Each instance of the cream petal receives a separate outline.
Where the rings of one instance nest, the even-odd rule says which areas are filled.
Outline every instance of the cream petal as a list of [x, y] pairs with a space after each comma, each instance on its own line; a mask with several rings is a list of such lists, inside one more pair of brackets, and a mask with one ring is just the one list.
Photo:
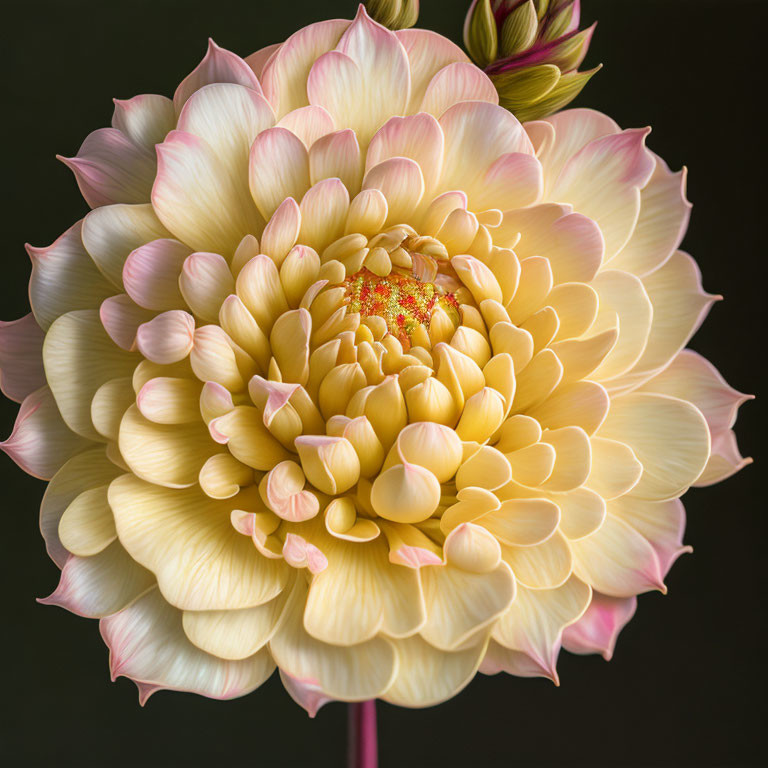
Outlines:
[[667, 395], [691, 402], [701, 411], [707, 422], [713, 440], [722, 432], [731, 428], [735, 422], [738, 407], [751, 397], [740, 393], [728, 385], [722, 376], [712, 364], [693, 350], [683, 349], [665, 369], [636, 390]]
[[629, 597], [654, 589], [666, 592], [658, 559], [651, 545], [638, 533], [620, 518], [609, 514], [601, 526], [594, 534], [569, 543], [573, 554], [574, 573], [598, 591], [616, 597]]
[[392, 224], [404, 222], [409, 219], [421, 200], [425, 188], [423, 175], [418, 164], [409, 158], [391, 158], [380, 163], [369, 170], [363, 180], [363, 189], [379, 189], [387, 200], [388, 208], [388, 216], [387, 221]]
[[552, 589], [564, 584], [574, 568], [574, 559], [569, 543], [560, 532], [556, 532], [541, 544], [523, 547], [514, 547], [502, 546], [502, 556], [509, 565], [519, 583], [533, 589]]
[[404, 47], [407, 53], [410, 71], [411, 87], [410, 99], [405, 114], [411, 114], [419, 111], [427, 88], [433, 77], [445, 67], [455, 62], [468, 63], [468, 57], [461, 48], [443, 36], [426, 29], [402, 29], [394, 33]]
[[436, 649], [417, 635], [409, 638], [397, 640], [395, 644], [399, 661], [397, 676], [383, 699], [398, 706], [419, 707], [433, 706], [449, 699], [458, 694], [473, 678], [485, 651], [487, 640], [483, 640], [462, 650], [451, 652], [447, 652]]
[[591, 376], [599, 381], [623, 374], [638, 362], [646, 347], [653, 322], [654, 307], [641, 281], [629, 273], [616, 270], [607, 270], [598, 274], [591, 284], [599, 296], [599, 309], [595, 325], [597, 330], [613, 312], [618, 316], [618, 327], [619, 333], [616, 345]]
[[287, 302], [292, 307], [298, 307], [310, 286], [316, 282], [321, 266], [320, 258], [314, 249], [301, 245], [297, 245], [288, 253], [280, 268], [280, 279]]
[[738, 449], [735, 433], [731, 430], [726, 430], [713, 439], [710, 458], [704, 470], [694, 485], [698, 487], [704, 487], [721, 481], [731, 476], [753, 462], [752, 458], [743, 458]]
[[122, 288], [122, 272], [125, 261], [130, 253], [140, 246], [153, 240], [173, 237], [159, 220], [150, 203], [133, 205], [121, 204], [106, 206], [93, 210], [84, 218], [82, 226], [82, 243], [101, 272], [118, 288]]
[[543, 184], [542, 166], [533, 155], [522, 152], [502, 154], [487, 169], [481, 186], [473, 196], [473, 205], [479, 208], [497, 208], [505, 211], [523, 207], [537, 202], [541, 195]]
[[57, 605], [81, 616], [98, 618], [114, 614], [129, 605], [154, 585], [155, 581], [151, 573], [132, 560], [120, 543], [115, 541], [101, 552], [90, 557], [71, 556], [64, 565], [59, 583], [54, 593], [38, 602], [48, 605]]
[[578, 427], [565, 427], [554, 430], [547, 430], [542, 437], [542, 441], [554, 447], [556, 456], [553, 469], [543, 487], [550, 491], [563, 492], [572, 490], [582, 485], [590, 474], [590, 469], [594, 462], [589, 439], [584, 430]]
[[236, 286], [237, 294], [250, 312], [262, 331], [269, 334], [276, 319], [289, 309], [281, 284], [278, 270], [273, 260], [267, 256], [260, 254], [252, 258], [242, 269], [237, 277]]
[[427, 621], [420, 633], [425, 640], [437, 648], [444, 650], [455, 649], [480, 630], [489, 625], [507, 609], [514, 599], [516, 591], [515, 580], [508, 566], [501, 562], [494, 570], [486, 573], [471, 573], [450, 565], [426, 566], [420, 570], [427, 611]]
[[228, 661], [208, 654], [194, 646], [184, 634], [182, 613], [168, 604], [158, 590], [151, 590], [134, 604], [117, 614], [101, 621], [100, 627], [103, 638], [110, 650], [110, 666], [113, 678], [123, 675], [134, 680], [139, 688], [141, 705], [155, 692], [164, 689], [192, 692], [216, 699], [230, 699], [247, 694], [259, 686], [273, 673], [275, 665], [269, 654], [264, 650], [251, 657], [238, 661]]
[[593, 591], [592, 600], [585, 614], [576, 622], [564, 630], [562, 639], [563, 647], [571, 653], [582, 654], [600, 653], [606, 661], [610, 661], [613, 655], [618, 634], [634, 615], [637, 605], [637, 598], [615, 598]]
[[425, 615], [418, 571], [388, 562], [388, 545], [380, 538], [367, 542], [351, 542], [328, 536], [323, 537], [321, 547], [328, 560], [328, 567], [312, 579], [304, 613], [304, 627], [315, 639], [335, 645], [353, 646], [371, 639], [380, 632], [386, 636], [401, 637], [414, 634], [424, 622]]
[[492, 491], [502, 487], [511, 479], [512, 473], [509, 461], [501, 452], [490, 446], [482, 446], [463, 462], [456, 475], [456, 487], [460, 490], [471, 487], [482, 488]]
[[304, 628], [302, 619], [307, 587], [303, 579], [297, 579], [291, 596], [285, 610], [285, 618], [269, 643], [270, 652], [282, 671], [302, 681], [311, 683], [330, 697], [350, 701], [363, 701], [382, 695], [390, 686], [397, 672], [397, 657], [392, 643], [380, 636], [356, 645], [344, 646], [327, 644], [313, 638]]
[[113, 128], [101, 128], [90, 133], [83, 142], [76, 156], [71, 158], [58, 157], [74, 174], [81, 193], [91, 208], [118, 203], [143, 203], [148, 201], [155, 173], [155, 158], [151, 150], [137, 145], [131, 141], [120, 131]]
[[593, 461], [590, 474], [586, 481], [587, 487], [596, 492], [603, 498], [607, 500], [616, 498], [628, 492], [637, 485], [643, 473], [643, 466], [629, 446], [622, 442], [593, 436], [591, 440]]
[[183, 630], [189, 640], [200, 649], [220, 659], [235, 660], [246, 659], [260, 651], [273, 636], [290, 593], [290, 589], [286, 587], [280, 595], [262, 605], [236, 610], [210, 611], [184, 611], [182, 617]]
[[542, 543], [554, 533], [560, 521], [560, 509], [554, 502], [544, 499], [511, 499], [502, 502], [498, 509], [491, 511], [477, 519], [476, 523], [489, 531], [502, 543], [511, 546], [530, 546]]
[[430, 471], [440, 483], [448, 482], [455, 474], [462, 461], [462, 450], [461, 441], [454, 431], [442, 425], [426, 422], [408, 424], [399, 434], [397, 440], [397, 451], [403, 461], [419, 465]]
[[231, 178], [240, 180], [242, 187], [247, 181], [247, 162], [252, 143], [260, 133], [276, 123], [271, 107], [263, 96], [248, 87], [229, 83], [214, 83], [203, 87], [192, 95], [182, 109], [178, 123], [178, 129], [199, 137], [210, 147]]
[[330, 178], [319, 182], [311, 187], [303, 197], [300, 206], [302, 215], [300, 236], [301, 242], [320, 252], [343, 234], [349, 208], [349, 192], [340, 179]]
[[700, 475], [708, 459], [710, 447], [709, 433], [706, 422], [700, 411], [690, 403], [672, 397], [647, 393], [631, 393], [614, 399], [607, 417], [598, 436], [627, 443], [643, 467], [643, 475], [631, 492], [633, 496], [653, 500], [661, 500], [681, 495]]
[[181, 294], [194, 313], [206, 322], [217, 322], [221, 305], [228, 295], [234, 292], [235, 282], [226, 260], [217, 253], [192, 253], [184, 262], [178, 281]]
[[672, 173], [661, 158], [654, 155], [656, 163], [653, 174], [641, 193], [641, 207], [638, 222], [628, 243], [610, 263], [612, 269], [623, 270], [642, 276], [662, 264], [678, 247], [687, 228], [692, 206], [686, 198], [687, 172], [685, 168], [680, 172]]
[[254, 207], [247, 188], [242, 179], [229, 173], [225, 164], [206, 141], [188, 132], [176, 130], [168, 134], [164, 142], [157, 146], [158, 172], [152, 191], [152, 203], [159, 219], [177, 238], [196, 251], [217, 252], [227, 256], [233, 253], [244, 236], [261, 230], [263, 221]]
[[217, 45], [213, 40], [209, 39], [206, 55], [197, 67], [180, 83], [175, 92], [173, 101], [177, 113], [181, 112], [182, 108], [190, 97], [200, 89], [210, 84], [219, 83], [233, 83], [253, 90], [257, 93], [261, 93], [261, 87], [256, 76], [249, 66], [237, 55]]
[[261, 252], [272, 258], [276, 265], [281, 266], [284, 260], [297, 241], [301, 227], [301, 213], [298, 205], [292, 197], [287, 197], [278, 207], [268, 222], [263, 232], [261, 244]]
[[492, 634], [493, 639], [505, 648], [525, 654], [539, 670], [538, 674], [558, 680], [555, 667], [564, 628], [576, 621], [588, 607], [591, 597], [591, 588], [573, 576], [556, 589], [532, 590], [520, 587], [515, 601], [494, 627]]
[[0, 320], [0, 386], [6, 397], [21, 403], [25, 397], [45, 384], [45, 375], [43, 367], [42, 350], [44, 334], [31, 312], [20, 319], [8, 322]]
[[175, 128], [176, 120], [176, 115], [172, 101], [165, 96], [154, 94], [142, 94], [126, 100], [113, 99], [115, 107], [112, 119], [112, 127], [119, 130], [138, 146], [153, 152], [155, 144], [162, 142], [166, 134]]
[[91, 401], [97, 389], [108, 380], [118, 377], [131, 375], [138, 361], [138, 357], [116, 347], [102, 328], [97, 310], [80, 310], [68, 313], [57, 319], [47, 334], [43, 350], [44, 362], [48, 381], [63, 419], [75, 431], [87, 438], [98, 440], [102, 439], [93, 426], [90, 411]]
[[295, 443], [304, 472], [308, 480], [323, 493], [335, 495], [350, 489], [360, 477], [360, 462], [353, 446], [346, 438], [303, 435], [296, 438]]
[[371, 493], [371, 502], [376, 514], [386, 519], [403, 523], [414, 523], [423, 521], [430, 517], [437, 507], [440, 500], [440, 485], [437, 479], [429, 470], [415, 464], [403, 463], [394, 465], [380, 474], [374, 481]]
[[692, 548], [682, 543], [686, 520], [684, 507], [679, 499], [661, 502], [651, 502], [634, 498], [629, 495], [609, 502], [608, 513], [622, 519], [648, 541], [655, 553], [659, 562], [661, 575], [665, 577], [674, 562], [681, 554], [692, 552]]
[[538, 420], [542, 426], [552, 429], [568, 426], [579, 426], [589, 434], [593, 434], [603, 422], [609, 409], [609, 397], [605, 389], [599, 384], [589, 381], [581, 381], [563, 386], [541, 404], [529, 411], [528, 415]]
[[202, 385], [193, 379], [166, 377], [156, 377], [146, 382], [136, 396], [136, 403], [139, 410], [144, 417], [158, 424], [168, 424], [199, 423], [200, 415], [199, 407]]
[[255, 408], [244, 406], [237, 406], [232, 410], [210, 422], [209, 428], [216, 441], [226, 445], [234, 457], [243, 463], [258, 470], [267, 471], [280, 461], [288, 458], [287, 452], [272, 435], [265, 425], [263, 415]]
[[363, 163], [358, 140], [353, 130], [345, 129], [325, 135], [313, 144], [309, 152], [310, 179], [312, 184], [316, 184], [324, 179], [331, 178], [337, 178], [341, 180], [352, 196], [359, 192], [363, 174]]
[[81, 238], [83, 223], [78, 222], [61, 235], [52, 245], [44, 248], [26, 247], [32, 263], [29, 290], [30, 302], [35, 318], [42, 329], [47, 331], [56, 318], [70, 311], [97, 307], [103, 299], [117, 292], [115, 288], [101, 273], [83, 246]]
[[566, 493], [553, 495], [552, 499], [561, 509], [560, 531], [569, 539], [574, 540], [589, 535], [599, 528], [605, 518], [606, 512], [606, 504], [603, 498], [597, 493], [586, 488], [579, 488]]
[[230, 523], [230, 510], [240, 505], [253, 505], [253, 488], [225, 501], [212, 500], [196, 488], [172, 490], [147, 483], [130, 475], [125, 475], [110, 484], [109, 503], [113, 510], [120, 541], [134, 559], [154, 573], [163, 596], [175, 606], [184, 610], [232, 610], [260, 605], [276, 597], [286, 585], [288, 570], [284, 563], [265, 558], [257, 552], [250, 540], [237, 533]]
[[211, 455], [222, 450], [211, 438], [203, 422], [179, 424], [155, 423], [146, 419], [135, 405], [127, 410], [120, 425], [119, 446], [123, 458], [137, 477], [170, 488], [184, 488], [196, 483], [202, 466]]
[[99, 308], [100, 320], [110, 338], [120, 347], [127, 351], [135, 351], [137, 347], [137, 334], [139, 326], [152, 320], [154, 316], [153, 312], [140, 307], [126, 294], [120, 294], [106, 298]]
[[59, 528], [59, 540], [68, 551], [80, 557], [87, 557], [98, 554], [111, 544], [117, 537], [112, 513], [107, 500], [108, 484], [85, 490], [72, 501], [60, 519]]
[[108, 483], [123, 472], [106, 457], [104, 447], [99, 446], [85, 450], [67, 461], [54, 475], [47, 487], [40, 508], [40, 528], [49, 555], [59, 568], [63, 567], [69, 556], [69, 552], [64, 547], [59, 538], [58, 530], [61, 517], [69, 506], [80, 494]]

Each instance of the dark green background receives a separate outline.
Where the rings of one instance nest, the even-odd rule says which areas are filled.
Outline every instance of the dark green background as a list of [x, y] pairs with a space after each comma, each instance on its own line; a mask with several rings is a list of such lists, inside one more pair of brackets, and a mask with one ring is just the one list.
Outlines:
[[[417, 712], [379, 704], [382, 768], [433, 766], [755, 766], [765, 760], [765, 467], [758, 464], [718, 487], [688, 493], [689, 526], [686, 539], [697, 552], [677, 562], [668, 580], [670, 594], [642, 596], [636, 617], [622, 635], [614, 661], [561, 655], [561, 689], [544, 680], [479, 676], [459, 697], [437, 708]], [[688, 164], [694, 217], [685, 244], [702, 266], [705, 288], [727, 298], [716, 306], [692, 346], [712, 358], [734, 387], [754, 392], [766, 346], [765, 207], [764, 123], [766, 2], [742, 0], [583, 0], [585, 19], [600, 21], [586, 64], [605, 64], [577, 103], [608, 111], [623, 127], [654, 125], [648, 144], [675, 168]], [[33, 602], [53, 589], [58, 578], [37, 531], [37, 506], [44, 487], [0, 455], [4, 513], [2, 529], [2, 679], [6, 704], [0, 759], [10, 766], [341, 766], [344, 759], [345, 706], [330, 705], [310, 721], [282, 690], [277, 676], [245, 699], [222, 703], [184, 694], [160, 693], [140, 710], [134, 685], [125, 679], [110, 684], [105, 650], [96, 623]], [[0, 282], [0, 316], [9, 320], [27, 312], [26, 284], [30, 268], [22, 244], [46, 245], [87, 210], [68, 171], [54, 160], [54, 153], [73, 155], [88, 131], [109, 124], [112, 100], [150, 91], [168, 95], [204, 54], [207, 36], [244, 56], [314, 20], [354, 14], [353, 0], [75, 1], [6, 4], [2, 48], [2, 278]], [[459, 40], [467, 0], [423, 0], [421, 24]], [[738, 432], [744, 454], [759, 454], [765, 438], [760, 400], [744, 406]], [[0, 405], [0, 434], [9, 434], [16, 408], [5, 400]]]

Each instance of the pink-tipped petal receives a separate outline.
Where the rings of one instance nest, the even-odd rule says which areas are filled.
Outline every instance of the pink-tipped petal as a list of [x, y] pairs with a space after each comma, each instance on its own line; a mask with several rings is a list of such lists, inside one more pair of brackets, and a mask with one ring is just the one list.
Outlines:
[[436, 119], [427, 113], [404, 117], [392, 117], [377, 131], [370, 143], [366, 157], [366, 172], [383, 161], [398, 157], [410, 158], [419, 165], [424, 178], [425, 185], [428, 191], [435, 186], [440, 175], [442, 162], [444, 141], [442, 131]]
[[572, 653], [581, 654], [599, 653], [608, 661], [612, 658], [619, 633], [634, 615], [637, 605], [637, 597], [617, 598], [593, 592], [592, 602], [583, 616], [575, 623], [566, 628], [563, 633], [563, 647]]
[[82, 237], [83, 222], [79, 221], [71, 227], [47, 247], [39, 248], [27, 245], [27, 251], [32, 262], [32, 271], [29, 290], [32, 309], [41, 328], [46, 331], [56, 318], [72, 310], [94, 308], [105, 298], [117, 292], [116, 288], [100, 271], [83, 246]]
[[23, 317], [13, 321], [0, 321], [0, 388], [5, 395], [16, 402], [22, 402], [25, 397], [45, 384], [45, 376], [42, 360], [42, 349], [44, 334], [31, 312]]
[[105, 299], [102, 303], [99, 312], [101, 322], [110, 338], [119, 346], [128, 351], [134, 351], [136, 347], [136, 334], [139, 326], [150, 321], [155, 314], [151, 311], [140, 307], [126, 294], [121, 294]]
[[351, 23], [347, 20], [328, 20], [307, 26], [290, 36], [270, 58], [265, 65], [260, 78], [262, 82], [265, 94], [272, 105], [278, 118], [293, 110], [308, 104], [306, 85], [308, 75], [315, 60], [335, 47], [344, 31]]
[[126, 260], [123, 271], [123, 283], [128, 294], [139, 306], [149, 310], [162, 311], [177, 308], [184, 303], [179, 288], [179, 277], [185, 260], [192, 252], [189, 247], [175, 240], [162, 239], [153, 241], [133, 251]]
[[119, 612], [156, 583], [153, 574], [136, 563], [128, 554], [119, 542], [115, 541], [100, 553], [87, 557], [70, 556], [62, 570], [60, 581], [55, 591], [47, 597], [37, 600], [42, 604], [59, 606], [75, 614], [90, 618], [99, 618]]
[[288, 197], [300, 200], [310, 185], [309, 178], [309, 166], [307, 150], [302, 141], [293, 133], [285, 128], [274, 127], [260, 133], [253, 143], [250, 154], [249, 179], [251, 194], [255, 203], [265, 220], [269, 220], [280, 204]]
[[103, 128], [94, 131], [86, 137], [76, 156], [71, 158], [58, 157], [74, 173], [82, 195], [91, 208], [118, 203], [143, 203], [149, 200], [156, 167], [154, 155], [147, 149], [139, 147], [118, 130], [113, 128]]
[[280, 677], [284, 687], [293, 700], [303, 708], [308, 714], [310, 718], [314, 718], [321, 707], [335, 700], [325, 694], [315, 680], [305, 680], [293, 677], [280, 669]]
[[265, 66], [270, 59], [280, 48], [282, 44], [280, 43], [266, 46], [244, 58], [244, 60], [252, 70], [256, 76], [260, 79]]
[[375, 188], [380, 190], [386, 199], [388, 206], [388, 222], [394, 224], [406, 221], [412, 214], [420, 202], [425, 190], [424, 180], [419, 165], [414, 161], [407, 158], [393, 158], [384, 161], [372, 168], [367, 172], [363, 181], [363, 189]]
[[351, 196], [359, 190], [363, 174], [363, 165], [359, 143], [353, 130], [347, 129], [326, 135], [313, 144], [309, 153], [310, 177], [312, 185], [326, 178], [338, 178], [345, 184]]
[[67, 460], [91, 446], [91, 442], [70, 430], [63, 420], [48, 386], [44, 386], [28, 395], [23, 401], [10, 436], [0, 444], [0, 448], [27, 473], [36, 477], [48, 480], [56, 473]]
[[317, 547], [298, 535], [288, 533], [283, 548], [283, 556], [288, 564], [295, 568], [307, 568], [313, 575], [322, 572], [328, 565], [327, 557]]
[[333, 119], [325, 109], [319, 106], [310, 105], [293, 110], [288, 113], [279, 121], [278, 126], [288, 129], [301, 139], [308, 150], [320, 138], [334, 131], [335, 127]]
[[176, 90], [173, 101], [177, 113], [180, 113], [187, 100], [197, 91], [208, 84], [219, 83], [232, 83], [244, 86], [252, 89], [258, 93], [262, 93], [260, 84], [257, 77], [245, 61], [235, 54], [219, 46], [210, 38], [206, 54], [200, 63], [181, 83]]
[[175, 128], [176, 122], [176, 115], [172, 101], [164, 96], [153, 94], [142, 94], [127, 100], [114, 100], [115, 108], [112, 120], [112, 126], [120, 131], [138, 146], [152, 152], [155, 145], [163, 141], [166, 134]]
[[439, 117], [450, 107], [462, 101], [486, 101], [493, 104], [498, 104], [498, 92], [489, 78], [482, 70], [470, 63], [457, 62], [448, 65], [439, 71], [430, 81], [421, 103], [420, 110]]
[[411, 94], [406, 114], [411, 114], [419, 111], [426, 90], [433, 77], [445, 67], [455, 62], [468, 63], [468, 57], [461, 48], [443, 36], [429, 30], [421, 29], [398, 30], [395, 34], [406, 50], [410, 67], [411, 85]]
[[152, 191], [152, 204], [159, 219], [178, 239], [197, 251], [219, 252], [227, 256], [232, 255], [245, 235], [260, 231], [262, 221], [251, 200], [244, 179], [233, 177], [208, 143], [195, 135], [176, 130], [168, 135], [163, 143], [157, 146], [158, 172]]
[[610, 259], [626, 245], [636, 226], [641, 205], [641, 189], [647, 184], [655, 167], [654, 157], [645, 146], [645, 139], [651, 129], [634, 129], [596, 139], [585, 146], [566, 163], [550, 195], [551, 200], [566, 200], [579, 212], [593, 219], [599, 224], [606, 243], [606, 260]]
[[110, 666], [112, 677], [125, 676], [137, 682], [143, 701], [150, 694], [161, 689], [193, 692], [216, 699], [231, 699], [247, 694], [263, 683], [274, 671], [274, 664], [265, 649], [246, 659], [235, 661], [224, 660], [208, 654], [194, 646], [187, 638], [182, 627], [182, 612], [168, 604], [157, 589], [152, 589], [127, 608], [102, 620], [100, 624], [101, 634], [110, 651]]
[[181, 361], [188, 356], [192, 349], [195, 329], [195, 320], [190, 314], [181, 310], [172, 310], [163, 313], [138, 327], [136, 337], [138, 349], [145, 357], [153, 362], [164, 365]]

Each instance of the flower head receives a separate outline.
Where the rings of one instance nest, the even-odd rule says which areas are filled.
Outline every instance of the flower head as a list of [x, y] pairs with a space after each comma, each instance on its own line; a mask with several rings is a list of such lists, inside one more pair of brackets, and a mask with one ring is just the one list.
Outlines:
[[577, 71], [587, 53], [595, 25], [580, 31], [580, 0], [474, 0], [467, 14], [464, 31], [465, 44], [473, 60], [486, 71], [499, 92], [500, 104], [510, 110], [522, 121], [542, 118], [564, 107], [574, 99], [599, 68], [581, 72]]
[[553, 677], [559, 649], [609, 654], [640, 593], [664, 588], [664, 575], [683, 547], [684, 510], [678, 498], [692, 483], [715, 483], [743, 466], [731, 429], [741, 400], [707, 361], [683, 348], [715, 299], [703, 291], [695, 262], [678, 248], [688, 220], [684, 173], [674, 173], [645, 146], [646, 130], [622, 130], [604, 114], [578, 109], [523, 126], [501, 106], [491, 80], [446, 39], [424, 30], [387, 31], [361, 11], [354, 20], [317, 23], [244, 60], [214, 44], [171, 99], [147, 94], [116, 104], [112, 127], [92, 132], [69, 164], [92, 211], [47, 248], [32, 248], [31, 314], [0, 327], [2, 390], [22, 404], [13, 433], [2, 447], [24, 470], [50, 481], [40, 513], [49, 554], [62, 569], [60, 585], [46, 601], [100, 620], [114, 673], [136, 680], [142, 700], [163, 687], [228, 699], [254, 690], [278, 667], [288, 691], [312, 713], [327, 699], [358, 700], [379, 697], [407, 706], [426, 706], [452, 697], [480, 670]]

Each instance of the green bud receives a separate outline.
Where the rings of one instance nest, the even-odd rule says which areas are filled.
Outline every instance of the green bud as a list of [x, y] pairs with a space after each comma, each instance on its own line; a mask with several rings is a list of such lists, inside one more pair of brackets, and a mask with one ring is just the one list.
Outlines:
[[533, 0], [528, 0], [509, 14], [502, 25], [500, 45], [500, 55], [506, 57], [525, 50], [535, 41], [538, 31], [538, 19]]
[[555, 40], [565, 33], [573, 17], [573, 4], [570, 3], [557, 12], [551, 19], [544, 32], [543, 41], [548, 42]]
[[366, 0], [365, 4], [367, 12], [374, 20], [387, 27], [394, 30], [409, 28], [415, 25], [419, 14], [419, 0]]
[[498, 36], [496, 24], [489, 0], [475, 0], [468, 13], [464, 28], [464, 40], [467, 50], [474, 61], [481, 67], [487, 66], [497, 58], [498, 50]]
[[561, 78], [559, 67], [549, 64], [544, 64], [506, 73], [490, 76], [498, 91], [501, 105], [517, 114], [519, 110], [532, 103], [538, 102], [552, 92]]
[[524, 107], [512, 110], [517, 118], [522, 122], [543, 118], [561, 109], [572, 101], [581, 91], [592, 76], [600, 69], [602, 64], [590, 70], [579, 72], [571, 72], [563, 74], [555, 87], [550, 90], [542, 99]]
[[549, 5], [549, 0], [534, 0], [535, 5], [537, 13], [538, 20], [541, 20], [547, 12]]

